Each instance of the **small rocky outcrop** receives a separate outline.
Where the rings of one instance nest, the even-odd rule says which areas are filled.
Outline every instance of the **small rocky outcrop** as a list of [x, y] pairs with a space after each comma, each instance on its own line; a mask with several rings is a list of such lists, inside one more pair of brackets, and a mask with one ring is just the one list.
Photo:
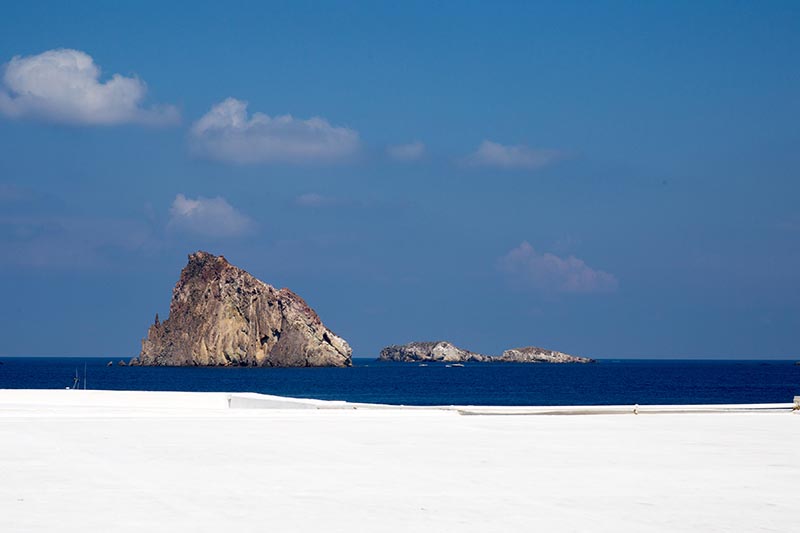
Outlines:
[[435, 342], [413, 342], [406, 344], [389, 346], [380, 351], [379, 360], [384, 361], [409, 362], [446, 362], [450, 363], [469, 362], [486, 362], [491, 361], [491, 357], [459, 348], [446, 341], [439, 341]]
[[593, 363], [595, 360], [588, 358], [570, 355], [560, 352], [545, 349], [533, 346], [517, 348], [504, 351], [501, 357], [495, 359], [500, 362], [529, 363]]
[[302, 298], [286, 288], [278, 290], [228, 262], [224, 257], [200, 251], [191, 255], [173, 291], [169, 317], [161, 323], [157, 316], [143, 341], [140, 356], [131, 360], [130, 365], [190, 366], [274, 366], [278, 367], [351, 366], [351, 349], [347, 342], [325, 327], [316, 313]]

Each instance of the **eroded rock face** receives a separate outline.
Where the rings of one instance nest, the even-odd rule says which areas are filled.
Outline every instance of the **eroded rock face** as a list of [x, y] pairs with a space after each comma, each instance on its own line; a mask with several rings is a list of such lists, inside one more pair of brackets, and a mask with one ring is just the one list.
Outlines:
[[149, 329], [139, 357], [130, 362], [137, 365], [193, 366], [351, 366], [351, 349], [347, 342], [325, 327], [316, 313], [297, 295], [286, 288], [278, 290], [229, 263], [224, 257], [199, 251], [191, 255], [173, 291], [169, 318], [163, 322], [156, 321]]
[[505, 350], [502, 356], [496, 359], [499, 362], [532, 363], [590, 363], [595, 362], [593, 359], [569, 355], [564, 353], [545, 349], [533, 346]]
[[436, 342], [413, 342], [406, 344], [389, 346], [381, 350], [379, 360], [386, 361], [411, 362], [489, 362], [491, 357], [461, 349], [446, 341], [438, 341]]

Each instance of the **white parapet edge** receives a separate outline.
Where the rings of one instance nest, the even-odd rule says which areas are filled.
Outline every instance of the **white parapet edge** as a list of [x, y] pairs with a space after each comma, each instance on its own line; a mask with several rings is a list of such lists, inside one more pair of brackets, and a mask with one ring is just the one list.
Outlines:
[[460, 405], [414, 406], [364, 403], [287, 397], [255, 393], [147, 391], [66, 390], [30, 389], [0, 389], [0, 409], [19, 407], [34, 409], [38, 407], [59, 408], [71, 407], [84, 408], [131, 408], [138, 409], [207, 411], [242, 410], [284, 410], [288, 409], [323, 410], [356, 410], [448, 411], [463, 415], [583, 415], [633, 414], [638, 415], [687, 413], [799, 412], [800, 407], [800, 396], [793, 397], [794, 403], [760, 404], [652, 405], [541, 406], [506, 406]]

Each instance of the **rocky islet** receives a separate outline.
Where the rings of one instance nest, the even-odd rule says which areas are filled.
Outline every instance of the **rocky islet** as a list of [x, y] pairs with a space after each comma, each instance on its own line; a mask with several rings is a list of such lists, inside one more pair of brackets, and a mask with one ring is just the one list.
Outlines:
[[351, 349], [347, 342], [325, 326], [315, 311], [299, 296], [287, 288], [277, 289], [228, 262], [224, 257], [200, 251], [190, 255], [173, 292], [168, 320], [161, 322], [157, 316], [143, 341], [140, 356], [131, 360], [130, 365], [157, 366], [275, 366], [287, 367], [352, 366]]

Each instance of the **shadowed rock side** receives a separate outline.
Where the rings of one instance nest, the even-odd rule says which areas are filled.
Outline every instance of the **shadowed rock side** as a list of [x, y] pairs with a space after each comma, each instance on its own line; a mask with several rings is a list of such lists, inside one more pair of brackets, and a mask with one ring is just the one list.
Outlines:
[[519, 348], [504, 351], [501, 357], [497, 358], [496, 361], [501, 362], [530, 363], [591, 363], [595, 362], [593, 359], [569, 355], [561, 352], [554, 351], [532, 346]]
[[169, 318], [163, 322], [156, 321], [149, 329], [139, 357], [130, 362], [134, 365], [188, 366], [273, 366], [277, 367], [330, 366], [351, 366], [351, 349], [348, 343], [324, 326], [316, 313], [297, 295], [286, 288], [278, 290], [229, 263], [224, 257], [199, 251], [191, 255], [173, 291]]
[[585, 363], [596, 362], [592, 359], [575, 356], [531, 346], [531, 347], [518, 348], [504, 351], [502, 356], [496, 357], [480, 354], [459, 348], [446, 341], [436, 342], [412, 342], [407, 344], [387, 346], [380, 353], [379, 360], [384, 361], [407, 362], [503, 362], [526, 363]]
[[461, 349], [446, 341], [436, 342], [413, 342], [402, 345], [394, 345], [384, 348], [380, 353], [379, 360], [386, 361], [411, 362], [421, 362], [425, 361], [438, 362], [486, 362], [491, 361], [491, 357]]

